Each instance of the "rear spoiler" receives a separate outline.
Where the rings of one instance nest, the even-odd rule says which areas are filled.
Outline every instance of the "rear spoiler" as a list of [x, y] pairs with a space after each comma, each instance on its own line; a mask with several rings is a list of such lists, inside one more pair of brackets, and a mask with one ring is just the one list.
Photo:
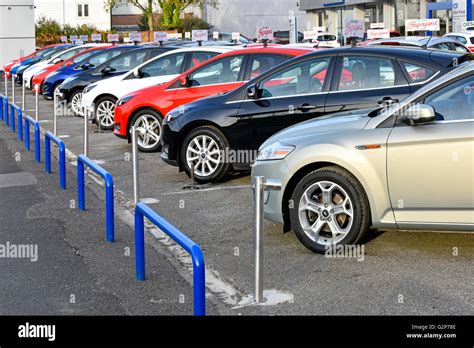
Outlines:
[[447, 68], [454, 67], [462, 64], [466, 62], [473, 61], [474, 59], [474, 54], [469, 52], [459, 55], [446, 55], [446, 51], [437, 51], [433, 50], [430, 55], [430, 60], [438, 64]]

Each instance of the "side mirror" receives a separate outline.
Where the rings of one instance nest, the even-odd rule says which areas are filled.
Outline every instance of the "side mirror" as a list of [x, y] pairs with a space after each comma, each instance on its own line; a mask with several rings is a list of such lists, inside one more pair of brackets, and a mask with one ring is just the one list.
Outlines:
[[258, 99], [259, 90], [257, 86], [258, 85], [252, 84], [247, 89], [247, 95], [248, 99]]
[[411, 126], [416, 126], [420, 125], [427, 124], [434, 122], [436, 116], [434, 108], [430, 105], [424, 104], [418, 104], [413, 106], [412, 106], [407, 110], [403, 113], [404, 118], [403, 121]]
[[142, 70], [137, 68], [138, 69], [134, 69], [133, 74], [135, 78], [141, 78], [143, 77], [143, 73]]
[[107, 76], [112, 70], [112, 68], [108, 66], [101, 70], [102, 76]]
[[186, 75], [180, 79], [180, 83], [181, 87], [189, 87], [190, 82], [189, 77], [190, 76]]
[[83, 64], [79, 67], [83, 70], [87, 70], [91, 68], [93, 66], [89, 63], [85, 63]]

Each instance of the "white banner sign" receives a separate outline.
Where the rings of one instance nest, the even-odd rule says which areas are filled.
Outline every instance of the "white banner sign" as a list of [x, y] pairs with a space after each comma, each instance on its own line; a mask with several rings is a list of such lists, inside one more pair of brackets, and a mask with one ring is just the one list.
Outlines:
[[439, 31], [440, 29], [440, 22], [439, 18], [435, 18], [437, 19], [413, 19], [405, 20], [405, 24], [406, 30], [407, 32], [418, 31]]
[[304, 31], [304, 40], [313, 40], [311, 41], [317, 40], [319, 34], [318, 32], [313, 30], [314, 31]]
[[79, 37], [76, 35], [71, 35], [69, 38], [72, 44], [73, 43], [74, 43], [79, 40]]
[[108, 34], [107, 37], [107, 41], [110, 42], [119, 42], [119, 34]]
[[192, 41], [208, 41], [208, 31], [206, 30], [192, 30]]
[[168, 39], [182, 39], [183, 36], [182, 33], [168, 33], [167, 35]]
[[469, 28], [474, 28], [474, 21], [465, 21], [463, 22], [462, 23], [462, 30], [465, 30]]
[[346, 19], [344, 22], [344, 36], [347, 38], [355, 37], [359, 38], [363, 38], [364, 37], [365, 29], [365, 22], [362, 20], [358, 20]]
[[92, 34], [91, 37], [92, 37], [92, 41], [96, 42], [101, 41], [102, 41], [102, 34]]
[[213, 38], [214, 40], [218, 40], [219, 38], [219, 32], [218, 31], [214, 31], [213, 34]]
[[133, 33], [129, 33], [129, 40], [133, 42], [141, 42], [142, 40], [142, 34], [139, 32], [131, 32]]
[[370, 29], [368, 30], [367, 31], [367, 38], [370, 39], [375, 39], [390, 38], [390, 29]]
[[89, 36], [87, 35], [80, 35], [80, 40], [84, 42], [88, 42], [89, 40]]
[[168, 34], [165, 32], [154, 32], [154, 42], [163, 42], [168, 41]]
[[266, 26], [262, 26], [257, 28], [257, 39], [261, 41], [263, 40], [267, 40], [269, 41], [273, 40], [273, 31], [272, 27]]
[[68, 41], [68, 37], [66, 36], [61, 36], [61, 42], [63, 43], [67, 43]]
[[240, 32], [232, 32], [232, 40], [236, 41], [240, 41]]
[[382, 22], [378, 23], [371, 23], [370, 25], [370, 29], [383, 29], [385, 28], [385, 24]]
[[191, 32], [185, 32], [185, 39], [191, 39]]

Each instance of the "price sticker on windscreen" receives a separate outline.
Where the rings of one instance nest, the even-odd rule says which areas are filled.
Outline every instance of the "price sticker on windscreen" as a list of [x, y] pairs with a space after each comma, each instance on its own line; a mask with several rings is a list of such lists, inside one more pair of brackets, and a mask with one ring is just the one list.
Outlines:
[[154, 42], [161, 42], [168, 41], [168, 34], [165, 32], [154, 32]]
[[208, 41], [208, 34], [207, 30], [192, 30], [192, 41]]

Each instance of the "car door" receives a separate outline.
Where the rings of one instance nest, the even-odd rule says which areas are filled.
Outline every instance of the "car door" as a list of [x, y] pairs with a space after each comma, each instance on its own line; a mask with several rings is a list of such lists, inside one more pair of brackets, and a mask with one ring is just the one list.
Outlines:
[[269, 137], [284, 128], [302, 121], [323, 115], [335, 58], [327, 55], [309, 58], [278, 70], [274, 73], [255, 81], [258, 95], [254, 98], [245, 97], [240, 106], [238, 116], [239, 142], [239, 149], [246, 150], [255, 150]]
[[335, 75], [326, 104], [326, 111], [330, 113], [335, 112], [374, 107], [378, 106], [380, 102], [390, 100], [399, 100], [403, 99], [410, 94], [410, 87], [406, 78], [396, 60], [388, 57], [381, 57], [374, 55], [352, 54], [348, 54], [339, 56]]
[[194, 71], [188, 75], [189, 86], [179, 86], [175, 94], [174, 101], [175, 106], [179, 106], [204, 97], [226, 92], [233, 90], [241, 85], [243, 80], [243, 67], [245, 56], [244, 54], [237, 54], [218, 59]]
[[388, 184], [391, 202], [397, 224], [401, 228], [418, 228], [457, 229], [468, 224], [474, 227], [474, 74], [460, 78], [435, 91], [418, 102], [431, 105], [436, 113], [436, 121], [429, 124], [414, 126], [399, 124], [393, 128], [388, 140], [387, 159]]

